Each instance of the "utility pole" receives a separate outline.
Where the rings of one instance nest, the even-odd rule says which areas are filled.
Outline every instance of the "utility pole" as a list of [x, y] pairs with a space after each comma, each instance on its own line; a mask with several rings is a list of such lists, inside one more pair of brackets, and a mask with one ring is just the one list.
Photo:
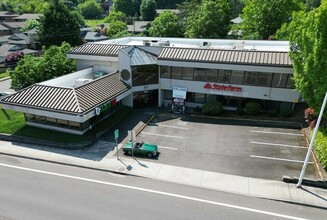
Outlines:
[[315, 138], [320, 124], [323, 114], [326, 105], [327, 99], [327, 92], [326, 92], [324, 100], [320, 111], [319, 115], [314, 131], [313, 135], [310, 142], [309, 148], [307, 152], [305, 160], [303, 166], [298, 182], [296, 186], [297, 188], [301, 188], [301, 186], [305, 172], [310, 156], [312, 149], [314, 145]]

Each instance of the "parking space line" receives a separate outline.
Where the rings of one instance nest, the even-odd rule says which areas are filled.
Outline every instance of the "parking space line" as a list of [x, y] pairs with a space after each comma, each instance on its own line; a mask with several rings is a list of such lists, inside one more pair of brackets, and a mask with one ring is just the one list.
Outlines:
[[152, 135], [165, 137], [178, 138], [183, 139], [183, 137], [179, 136], [165, 135], [158, 134], [147, 132], [143, 132], [143, 131], [140, 133], [145, 134]]
[[[268, 157], [264, 156], [250, 155], [250, 157], [255, 158], [264, 159], [273, 160], [284, 161], [291, 162], [300, 163], [304, 163], [304, 161], [296, 160], [294, 160], [282, 158]], [[309, 164], [313, 164], [313, 162], [308, 162]]]
[[280, 132], [265, 131], [261, 131], [251, 130], [251, 132], [256, 133], [260, 133], [275, 134], [287, 135], [296, 136], [303, 136], [303, 134], [290, 133]]
[[167, 125], [164, 125], [152, 123], [148, 123], [148, 125], [158, 126], [163, 127], [172, 128], [179, 129], [188, 130], [189, 128], [180, 127]]
[[304, 149], [305, 147], [307, 150], [307, 147], [297, 146], [293, 145], [281, 144], [273, 143], [257, 142], [250, 142], [251, 144], [262, 145], [277, 146], [285, 147], [296, 148], [300, 148]]
[[174, 150], [178, 150], [178, 148], [166, 147], [162, 146], [158, 146], [160, 150], [161, 148], [165, 149]]

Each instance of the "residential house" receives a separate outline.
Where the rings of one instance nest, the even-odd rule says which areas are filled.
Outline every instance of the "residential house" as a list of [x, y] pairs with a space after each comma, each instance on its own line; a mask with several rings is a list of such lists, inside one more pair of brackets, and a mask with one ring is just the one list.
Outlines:
[[31, 19], [38, 20], [40, 20], [40, 17], [44, 15], [40, 14], [23, 14], [19, 16], [12, 19], [16, 22], [24, 22]]
[[12, 34], [21, 33], [21, 29], [25, 24], [25, 22], [3, 22], [2, 25], [8, 28]]
[[101, 33], [97, 32], [93, 32], [89, 31], [91, 32], [86, 32], [86, 34], [83, 39], [87, 42], [94, 42], [101, 41], [109, 39], [107, 36], [101, 35]]
[[0, 24], [4, 22], [9, 22], [13, 21], [13, 17], [14, 18], [20, 15], [18, 15], [14, 13], [6, 11], [0, 11]]
[[10, 35], [10, 29], [6, 27], [1, 24], [0, 25], [0, 36], [9, 35]]

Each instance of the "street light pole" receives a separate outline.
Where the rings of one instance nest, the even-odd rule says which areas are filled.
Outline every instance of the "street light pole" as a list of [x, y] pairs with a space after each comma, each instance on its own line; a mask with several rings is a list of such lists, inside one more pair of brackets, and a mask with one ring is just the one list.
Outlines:
[[327, 99], [327, 92], [326, 92], [324, 100], [320, 111], [319, 115], [314, 131], [313, 135], [310, 142], [309, 148], [307, 152], [305, 160], [303, 166], [298, 182], [296, 186], [297, 188], [301, 188], [302, 181], [304, 176], [305, 172], [310, 156], [314, 143], [317, 132], [321, 121], [324, 110], [326, 105]]

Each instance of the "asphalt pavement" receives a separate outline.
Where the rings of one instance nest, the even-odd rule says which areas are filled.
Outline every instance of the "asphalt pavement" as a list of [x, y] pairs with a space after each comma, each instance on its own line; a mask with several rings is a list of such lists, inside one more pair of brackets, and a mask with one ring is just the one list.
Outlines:
[[[271, 199], [326, 208], [327, 206], [327, 190], [319, 188], [304, 186], [300, 189], [295, 187], [295, 185], [275, 180], [270, 180], [241, 176], [209, 171], [205, 169], [195, 169], [159, 163], [155, 160], [144, 160], [139, 158], [123, 157], [117, 158], [115, 145], [110, 136], [116, 128], [114, 128], [107, 134], [109, 135], [95, 143], [91, 148], [75, 150], [63, 149], [55, 149], [50, 147], [2, 141], [0, 141], [0, 150], [1, 154], [10, 155], [75, 166], [119, 173], [144, 177], [192, 186], [228, 192], [255, 197]], [[121, 148], [130, 138], [125, 129], [129, 129], [133, 125], [133, 130], [138, 134], [143, 130], [147, 123], [151, 121], [156, 109], [141, 109], [134, 110], [132, 114], [124, 119], [121, 135], [118, 147]]]

